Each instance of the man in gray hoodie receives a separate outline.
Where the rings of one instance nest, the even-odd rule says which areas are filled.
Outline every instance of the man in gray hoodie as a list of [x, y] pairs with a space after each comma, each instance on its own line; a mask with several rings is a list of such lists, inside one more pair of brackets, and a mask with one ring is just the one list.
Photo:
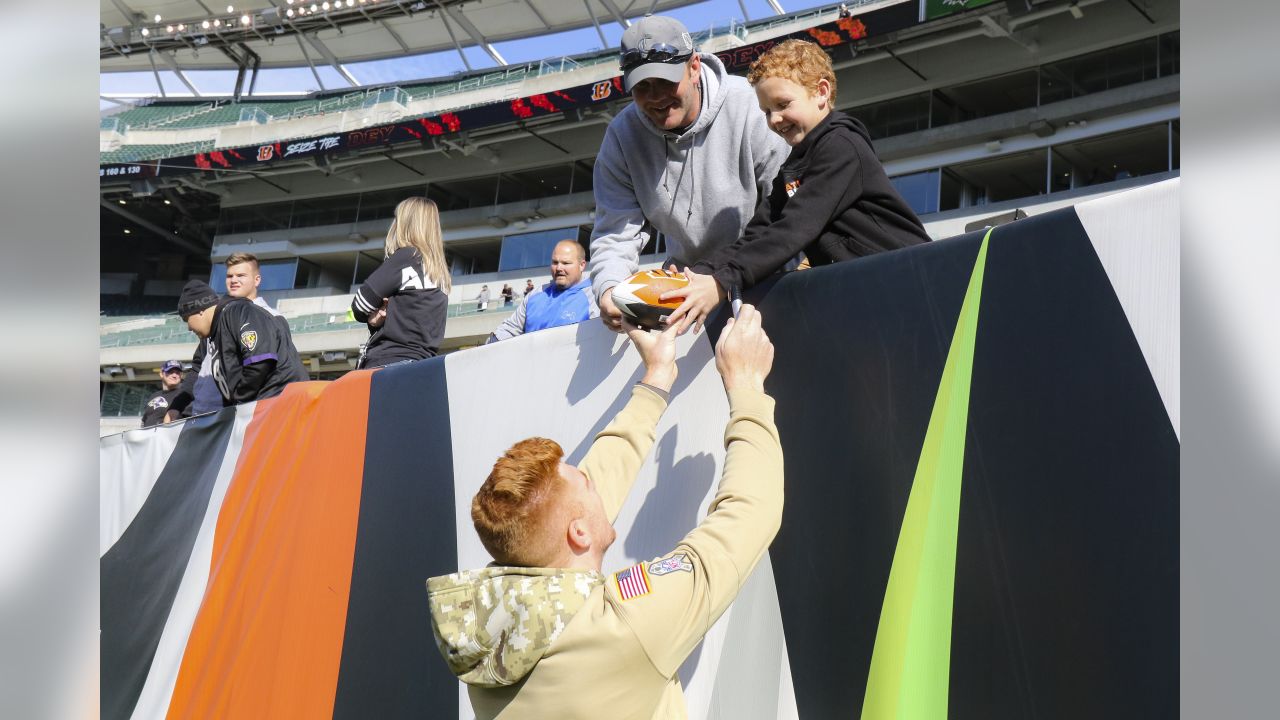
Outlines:
[[754, 213], [759, 196], [768, 196], [772, 181], [790, 150], [784, 140], [768, 129], [754, 92], [744, 78], [728, 74], [720, 60], [712, 54], [696, 52], [687, 29], [676, 19], [647, 15], [626, 30], [621, 41], [622, 81], [634, 100], [609, 125], [594, 167], [595, 224], [592, 235], [592, 283], [603, 323], [620, 333], [622, 316], [611, 300], [612, 288], [638, 269], [640, 251], [657, 231], [665, 235], [669, 260], [682, 268], [699, 262], [722, 245], [736, 241]]

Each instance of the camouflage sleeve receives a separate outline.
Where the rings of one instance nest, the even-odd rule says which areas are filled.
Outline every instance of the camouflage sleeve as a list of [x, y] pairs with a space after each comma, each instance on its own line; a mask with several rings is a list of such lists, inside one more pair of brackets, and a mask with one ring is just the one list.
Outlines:
[[773, 418], [774, 401], [765, 394], [752, 391], [730, 392], [730, 419], [725, 433], [726, 457], [721, 480], [707, 517], [677, 545], [671, 554], [609, 575], [604, 586], [607, 600], [623, 615], [656, 669], [669, 679], [734, 599], [779, 530], [783, 503], [783, 455]]
[[610, 522], [615, 520], [636, 478], [638, 472], [654, 441], [656, 425], [666, 407], [666, 400], [656, 391], [639, 384], [633, 388], [630, 400], [607, 427], [597, 435], [579, 467], [594, 483], [601, 497]]

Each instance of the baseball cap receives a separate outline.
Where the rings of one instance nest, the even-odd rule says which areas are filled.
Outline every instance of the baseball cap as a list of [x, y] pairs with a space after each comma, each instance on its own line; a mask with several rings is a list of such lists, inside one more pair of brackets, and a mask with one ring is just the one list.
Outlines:
[[182, 363], [176, 360], [168, 360], [161, 366], [160, 370], [161, 374], [166, 374], [174, 370], [182, 371], [183, 368]]
[[646, 79], [655, 78], [679, 83], [685, 73], [684, 62], [695, 50], [691, 37], [686, 27], [679, 20], [661, 16], [646, 15], [629, 27], [623, 34], [620, 48], [624, 86], [628, 93], [634, 85]]
[[180, 296], [177, 310], [180, 317], [185, 320], [192, 315], [201, 312], [217, 303], [218, 296], [208, 284], [198, 279], [192, 279], [187, 282], [182, 291]]

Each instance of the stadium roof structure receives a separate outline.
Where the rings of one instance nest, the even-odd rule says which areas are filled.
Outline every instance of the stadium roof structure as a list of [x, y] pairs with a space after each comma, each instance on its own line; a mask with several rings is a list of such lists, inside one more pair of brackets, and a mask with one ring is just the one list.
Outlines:
[[100, 68], [102, 72], [251, 69], [331, 65], [351, 81], [342, 64], [406, 56], [479, 46], [500, 65], [507, 65], [492, 43], [595, 26], [603, 38], [600, 24], [617, 23], [627, 27], [631, 18], [692, 4], [698, 0], [424, 0], [249, 0], [243, 5], [240, 0], [101, 0]]

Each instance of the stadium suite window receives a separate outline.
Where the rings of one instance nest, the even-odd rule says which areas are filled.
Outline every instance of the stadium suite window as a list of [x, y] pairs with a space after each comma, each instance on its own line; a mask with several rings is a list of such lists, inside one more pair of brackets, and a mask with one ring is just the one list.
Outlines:
[[550, 258], [555, 245], [565, 239], [579, 241], [580, 229], [576, 226], [505, 236], [502, 241], [502, 247], [498, 270], [500, 272], [532, 268], [540, 268], [549, 266]]
[[[258, 289], [261, 291], [293, 289], [297, 275], [298, 259], [294, 258], [276, 260], [262, 260], [259, 264], [262, 281]], [[222, 262], [213, 266], [209, 283], [215, 292], [223, 295], [226, 291], [226, 266]]]
[[940, 180], [940, 171], [935, 169], [922, 172], [890, 178], [890, 182], [917, 215], [922, 215], [937, 212], [939, 208]]
[[1068, 99], [1153, 79], [1161, 72], [1158, 61], [1160, 37], [1151, 37], [1146, 39], [1067, 59], [1041, 66], [1040, 104]]

